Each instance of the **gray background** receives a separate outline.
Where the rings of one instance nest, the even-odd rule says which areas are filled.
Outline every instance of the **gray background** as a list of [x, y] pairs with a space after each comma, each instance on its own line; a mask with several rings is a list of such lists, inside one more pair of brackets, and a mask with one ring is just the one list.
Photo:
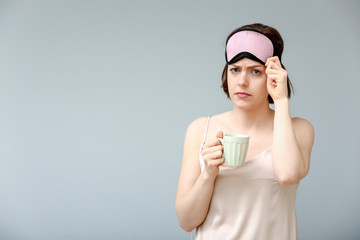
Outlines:
[[248, 23], [261, 22], [277, 28], [286, 40], [283, 61], [297, 92], [290, 102], [293, 116], [304, 117], [313, 123], [316, 133], [310, 173], [301, 183], [298, 193], [297, 206], [300, 239], [360, 239], [360, 159], [359, 155], [360, 91], [359, 61], [360, 49], [360, 1], [127, 1], [45, 1], [0, 1], [0, 240], [49, 239], [190, 239], [190, 234], [178, 227], [174, 206], [178, 178], [181, 164], [183, 140], [188, 124], [197, 117], [217, 114], [231, 109], [232, 105], [220, 88], [220, 77], [224, 62], [224, 47], [226, 36], [235, 28]]

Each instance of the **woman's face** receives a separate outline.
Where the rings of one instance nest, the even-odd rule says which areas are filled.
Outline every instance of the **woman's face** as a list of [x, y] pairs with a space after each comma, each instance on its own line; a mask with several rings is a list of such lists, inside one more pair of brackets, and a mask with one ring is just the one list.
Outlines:
[[230, 97], [236, 106], [245, 109], [250, 109], [255, 107], [264, 106], [264, 104], [268, 104], [267, 77], [265, 71], [265, 66], [257, 62], [247, 58], [244, 58], [233, 64], [228, 65], [227, 79], [228, 83], [228, 89]]

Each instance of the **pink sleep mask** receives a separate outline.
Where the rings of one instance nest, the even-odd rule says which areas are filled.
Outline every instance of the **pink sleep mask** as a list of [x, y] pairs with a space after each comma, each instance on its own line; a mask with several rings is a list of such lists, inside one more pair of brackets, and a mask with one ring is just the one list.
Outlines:
[[232, 35], [229, 39], [226, 46], [225, 57], [228, 64], [234, 63], [244, 58], [248, 58], [261, 63], [261, 64], [265, 65], [267, 58], [272, 57], [274, 53], [274, 48], [272, 43], [270, 39], [262, 33], [249, 29], [244, 29]]

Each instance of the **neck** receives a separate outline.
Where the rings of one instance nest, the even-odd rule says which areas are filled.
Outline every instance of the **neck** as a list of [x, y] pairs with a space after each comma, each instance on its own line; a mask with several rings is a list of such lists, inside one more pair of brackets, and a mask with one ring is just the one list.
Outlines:
[[247, 132], [252, 132], [258, 130], [264, 129], [265, 128], [272, 127], [274, 114], [273, 110], [268, 107], [268, 105], [265, 107], [250, 110], [246, 110], [235, 107], [234, 108], [230, 113], [232, 121], [240, 128]]

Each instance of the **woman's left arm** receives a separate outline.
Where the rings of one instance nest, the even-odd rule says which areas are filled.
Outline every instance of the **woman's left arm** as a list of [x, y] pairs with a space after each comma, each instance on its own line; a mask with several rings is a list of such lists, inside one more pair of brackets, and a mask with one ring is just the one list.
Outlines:
[[274, 170], [277, 177], [282, 184], [287, 185], [296, 183], [306, 176], [310, 167], [310, 160], [311, 152], [314, 140], [314, 129], [310, 122], [304, 119], [298, 118], [292, 119], [290, 115], [289, 102], [287, 95], [287, 72], [282, 67], [278, 57], [272, 57], [267, 60], [266, 65], [267, 83], [268, 91], [274, 101], [275, 110], [274, 125], [274, 131], [272, 152]]

